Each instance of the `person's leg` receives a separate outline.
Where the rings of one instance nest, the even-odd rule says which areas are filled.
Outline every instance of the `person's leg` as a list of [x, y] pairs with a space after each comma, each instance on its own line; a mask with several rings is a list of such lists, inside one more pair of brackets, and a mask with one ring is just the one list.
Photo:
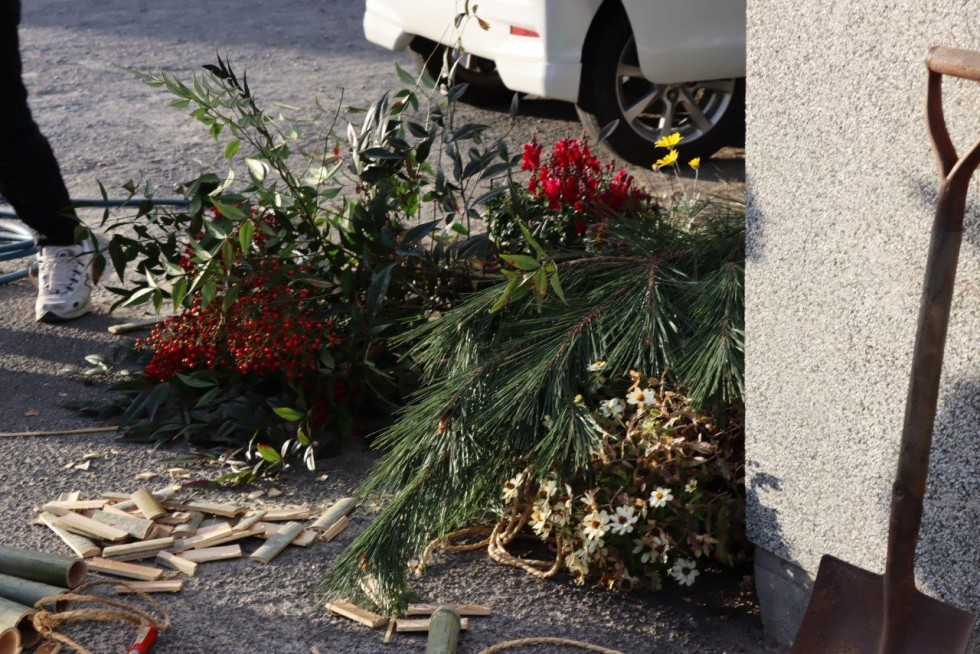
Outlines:
[[17, 30], [20, 17], [20, 0], [0, 0], [0, 191], [23, 222], [39, 233], [39, 245], [65, 246], [75, 243], [75, 230], [79, 223], [70, 201], [59, 167], [48, 142], [33, 121], [27, 102], [27, 92], [21, 78], [21, 63]]

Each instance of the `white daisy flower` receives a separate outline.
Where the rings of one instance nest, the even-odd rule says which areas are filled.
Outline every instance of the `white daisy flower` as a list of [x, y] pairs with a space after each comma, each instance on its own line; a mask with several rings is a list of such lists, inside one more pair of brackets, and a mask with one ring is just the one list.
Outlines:
[[521, 488], [524, 482], [524, 473], [522, 472], [513, 478], [505, 482], [502, 496], [505, 501], [512, 501], [516, 499]]
[[588, 366], [587, 369], [590, 372], [598, 372], [604, 369], [607, 363], [603, 360], [597, 360]]
[[685, 487], [685, 492], [692, 493], [697, 487], [697, 479], [691, 479]]
[[557, 480], [550, 477], [539, 483], [539, 495], [543, 495], [543, 497], [550, 497], [554, 495], [558, 488]]
[[674, 499], [671, 490], [663, 487], [659, 487], [653, 491], [650, 496], [649, 501], [650, 506], [654, 508], [660, 508], [665, 506], [670, 501]]
[[637, 388], [629, 392], [627, 396], [627, 402], [632, 405], [641, 405], [652, 404], [656, 399], [656, 392], [652, 389], [641, 389]]
[[583, 532], [587, 540], [599, 540], [607, 533], [610, 520], [610, 516], [604, 511], [593, 510], [582, 519]]
[[601, 403], [599, 408], [603, 416], [610, 418], [619, 418], [623, 413], [625, 409], [625, 406], [622, 400], [618, 398], [612, 398]]
[[671, 572], [672, 576], [677, 580], [680, 585], [692, 586], [696, 578], [700, 573], [696, 568], [696, 562], [686, 559], [681, 558], [674, 562]]
[[633, 531], [635, 525], [639, 518], [635, 513], [634, 507], [630, 506], [617, 507], [616, 511], [611, 520], [610, 527], [613, 534], [624, 535]]

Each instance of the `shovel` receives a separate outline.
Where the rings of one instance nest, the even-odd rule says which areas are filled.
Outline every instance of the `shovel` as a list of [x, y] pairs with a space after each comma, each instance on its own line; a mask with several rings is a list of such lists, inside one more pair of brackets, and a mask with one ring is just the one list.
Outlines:
[[962, 157], [958, 157], [945, 125], [941, 93], [943, 74], [980, 82], [980, 52], [933, 47], [927, 58], [928, 78], [927, 120], [942, 179], [926, 268], [897, 473], [892, 494], [885, 575], [877, 575], [829, 555], [823, 555], [807, 609], [790, 654], [960, 654], [968, 647], [975, 618], [967, 612], [919, 592], [914, 585], [915, 552], [920, 526], [944, 349], [963, 225], [966, 194], [971, 176], [980, 163], [980, 140]]

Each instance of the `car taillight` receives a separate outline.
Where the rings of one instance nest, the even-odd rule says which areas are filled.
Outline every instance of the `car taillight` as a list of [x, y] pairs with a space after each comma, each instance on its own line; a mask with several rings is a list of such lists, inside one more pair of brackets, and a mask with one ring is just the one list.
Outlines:
[[540, 34], [536, 31], [512, 25], [510, 28], [510, 35], [540, 38]]

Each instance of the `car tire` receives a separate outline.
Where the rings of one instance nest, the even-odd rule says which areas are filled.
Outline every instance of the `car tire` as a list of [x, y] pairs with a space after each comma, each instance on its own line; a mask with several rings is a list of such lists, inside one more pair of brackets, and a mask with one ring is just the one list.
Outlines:
[[[478, 106], [492, 106], [510, 103], [514, 93], [503, 84], [493, 61], [472, 55], [463, 55], [465, 59], [456, 67], [455, 84], [467, 83], [469, 86], [460, 99], [465, 103]], [[444, 64], [449, 48], [422, 37], [416, 37], [409, 46], [413, 61], [418, 71], [426, 70], [434, 80], [445, 83], [446, 79], [443, 73]], [[451, 50], [450, 57], [455, 53]]]
[[654, 147], [654, 142], [667, 134], [679, 132], [683, 138], [678, 146], [680, 162], [686, 162], [695, 157], [708, 157], [723, 147], [744, 142], [745, 120], [745, 91], [744, 78], [672, 84], [655, 84], [641, 76], [634, 37], [625, 15], [613, 14], [593, 29], [582, 75], [582, 92], [576, 108], [587, 133], [597, 140], [606, 126], [618, 121], [616, 128], [603, 141], [605, 146], [618, 156], [636, 165], [650, 166], [667, 152]]

